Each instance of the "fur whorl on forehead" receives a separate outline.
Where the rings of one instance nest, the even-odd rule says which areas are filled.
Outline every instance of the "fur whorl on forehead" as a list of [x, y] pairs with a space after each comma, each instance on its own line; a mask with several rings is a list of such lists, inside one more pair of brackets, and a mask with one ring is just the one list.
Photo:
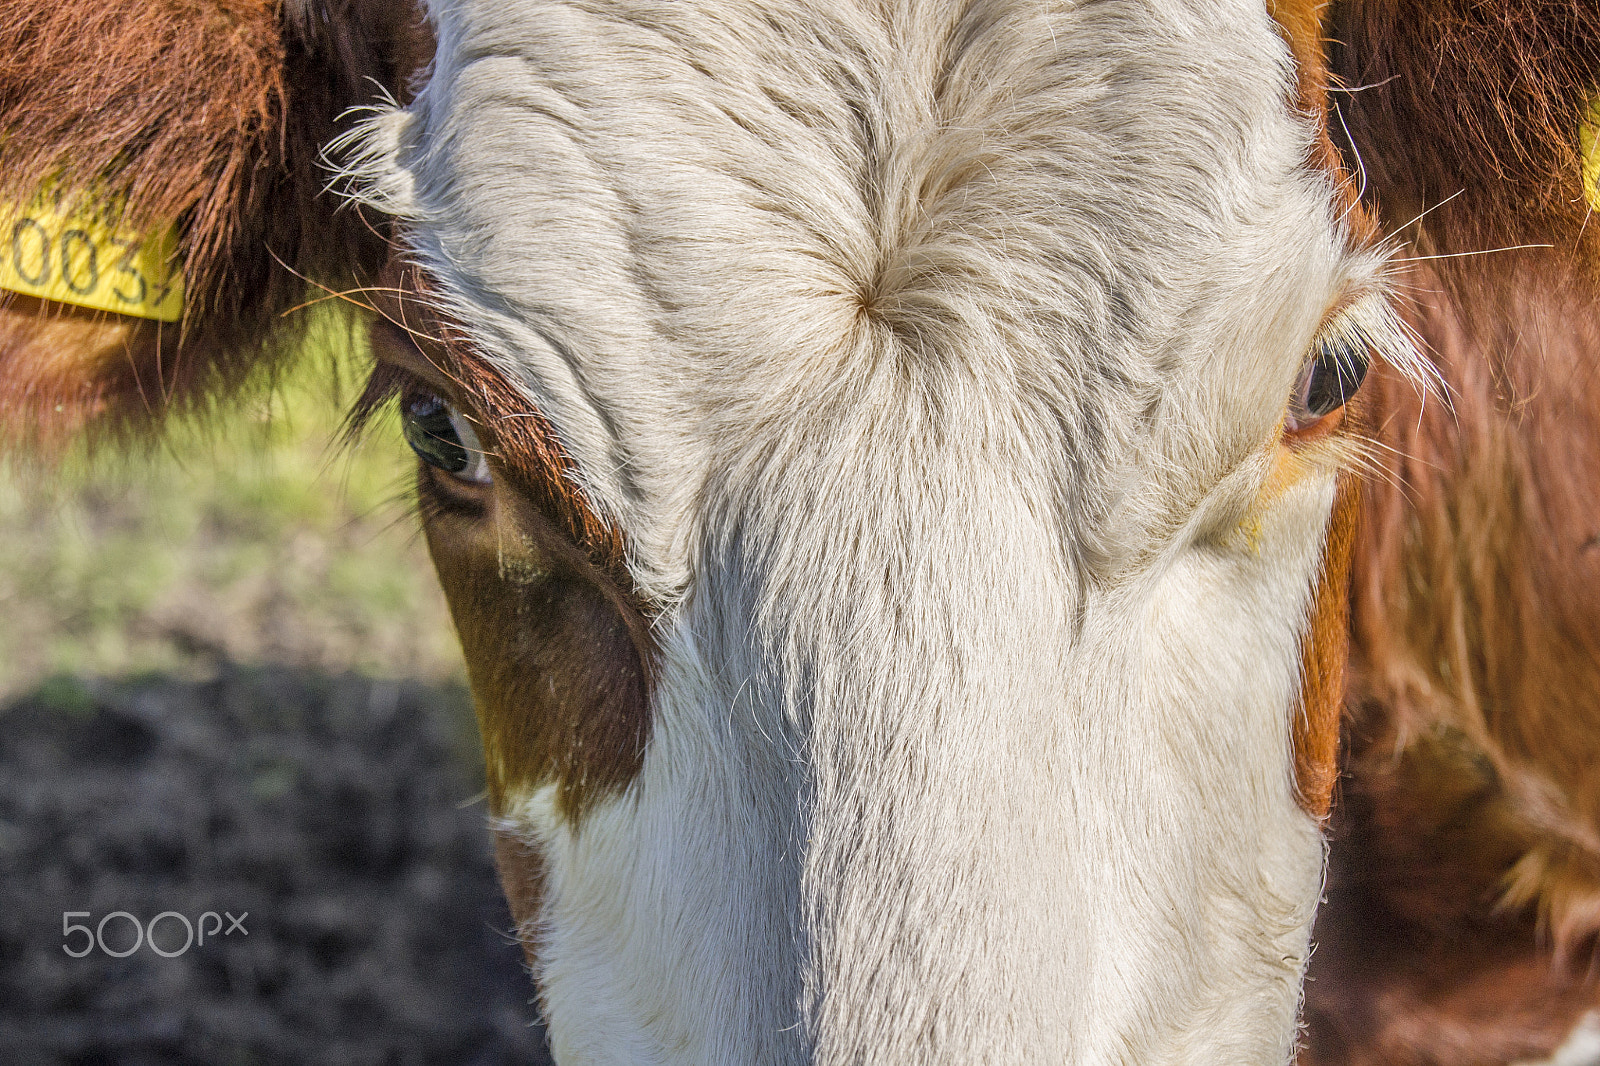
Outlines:
[[[322, 147], [338, 133], [344, 112], [385, 92], [401, 95], [410, 72], [427, 59], [427, 34], [411, 5], [374, 0], [294, 1], [285, 8], [273, 0], [116, 0], [63, 4], [49, 0], [10, 0], [0, 21], [0, 197], [25, 202], [47, 178], [65, 188], [128, 196], [124, 223], [140, 229], [177, 221], [187, 304], [181, 329], [131, 326], [124, 361], [141, 365], [116, 371], [134, 394], [80, 379], [114, 373], [90, 359], [57, 359], [60, 395], [9, 396], [6, 405], [42, 419], [89, 396], [112, 419], [180, 406], [241, 381], [260, 360], [264, 339], [299, 321], [279, 314], [305, 298], [305, 275], [336, 286], [381, 264], [385, 246], [371, 220], [322, 192], [329, 177], [321, 162]], [[33, 316], [14, 314], [0, 324], [0, 351], [27, 350]], [[69, 409], [60, 420], [74, 425], [86, 415]]]
[[1473, 251], [1510, 244], [1548, 242], [1572, 246], [1581, 238], [1592, 251], [1600, 250], [1600, 227], [1584, 226], [1590, 211], [1582, 190], [1578, 126], [1600, 84], [1600, 0], [1424, 0], [1346, 0], [1333, 6], [1328, 25], [1332, 74], [1347, 91], [1334, 91], [1333, 102], [1340, 114], [1329, 121], [1351, 171], [1365, 174], [1368, 193], [1390, 227], [1404, 226], [1418, 214], [1456, 197], [1403, 236], [1415, 239], [1429, 251]]

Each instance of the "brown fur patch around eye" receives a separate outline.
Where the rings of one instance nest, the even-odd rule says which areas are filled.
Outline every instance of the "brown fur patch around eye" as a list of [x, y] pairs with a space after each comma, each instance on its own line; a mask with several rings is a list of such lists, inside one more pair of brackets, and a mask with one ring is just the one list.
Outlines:
[[[412, 5], [368, 0], [285, 6], [270, 0], [103, 0], [66, 4], [44, 0], [8, 0], [0, 26], [0, 199], [21, 205], [49, 178], [69, 194], [126, 196], [123, 226], [138, 232], [177, 222], [180, 265], [187, 289], [184, 321], [175, 328], [125, 327], [117, 359], [105, 357], [107, 331], [81, 321], [74, 335], [57, 308], [40, 317], [16, 301], [0, 314], [0, 349], [9, 360], [0, 382], [0, 409], [9, 425], [27, 423], [22, 437], [45, 443], [88, 425], [111, 429], [144, 426], [170, 409], [201, 405], [239, 384], [266, 361], [271, 337], [293, 331], [305, 316], [279, 316], [305, 299], [305, 276], [339, 288], [382, 264], [386, 243], [371, 221], [327, 193], [323, 147], [347, 125], [349, 108], [374, 101], [383, 90], [403, 99], [409, 79], [432, 51], [427, 29]], [[40, 369], [28, 374], [11, 374], [11, 360]]]
[[1330, 10], [1330, 67], [1350, 92], [1333, 95], [1344, 120], [1333, 127], [1348, 168], [1366, 173], [1365, 202], [1407, 249], [1402, 308], [1448, 387], [1449, 400], [1428, 399], [1381, 364], [1364, 390], [1378, 441], [1354, 567], [1347, 760], [1332, 828], [1328, 902], [1320, 913], [1306, 993], [1307, 1066], [1486, 1065], [1548, 1058], [1585, 1012], [1600, 1006], [1592, 965], [1600, 924], [1600, 553], [1600, 379], [1593, 354], [1600, 350], [1600, 244], [1583, 194], [1578, 125], [1600, 80], [1600, 4], [1592, 0], [1343, 0]]
[[504, 815], [510, 803], [545, 785], [556, 784], [562, 813], [576, 822], [593, 802], [627, 788], [641, 769], [650, 731], [650, 642], [647, 623], [634, 605], [584, 559], [515, 488], [497, 489], [491, 517], [438, 514], [426, 523], [427, 538], [466, 656], [485, 751], [491, 811]]
[[1349, 584], [1361, 507], [1361, 487], [1354, 475], [1340, 474], [1315, 590], [1311, 614], [1303, 640], [1299, 707], [1293, 731], [1294, 776], [1297, 799], [1302, 809], [1319, 820], [1328, 816], [1337, 779], [1344, 692], [1345, 665], [1349, 646]]
[[549, 422], [533, 409], [524, 392], [469, 347], [458, 328], [429, 309], [425, 284], [413, 269], [390, 268], [377, 292], [380, 314], [403, 327], [383, 334], [416, 346], [405, 358], [422, 360], [452, 386], [450, 398], [478, 423], [495, 478], [480, 505], [462, 507], [442, 497], [430, 507], [430, 479], [445, 476], [422, 468], [426, 535], [467, 659], [485, 753], [491, 810], [498, 816], [538, 787], [554, 784], [563, 815], [576, 822], [595, 801], [624, 790], [640, 772], [650, 733], [654, 650], [647, 606], [633, 585], [620, 532], [597, 513], [577, 485], [572, 465]]
[[[1311, 614], [1303, 639], [1299, 705], [1292, 734], [1296, 796], [1301, 808], [1318, 819], [1326, 818], [1332, 803], [1338, 768], [1345, 662], [1348, 651], [1348, 592], [1355, 534], [1361, 508], [1359, 483], [1351, 476], [1341, 474], [1315, 589]], [[1359, 185], [1345, 168], [1329, 134], [1329, 93], [1331, 78], [1326, 58], [1326, 0], [1268, 0], [1268, 9], [1292, 55], [1296, 71], [1296, 108], [1315, 123], [1316, 134], [1308, 164], [1326, 173], [1334, 183], [1336, 201], [1353, 242], [1369, 245], [1378, 237], [1373, 217], [1358, 203]], [[1306, 440], [1332, 432], [1343, 419], [1343, 409], [1337, 415], [1319, 421], [1314, 430], [1293, 435]]]
[[549, 420], [533, 407], [525, 392], [475, 351], [462, 329], [432, 309], [429, 282], [418, 269], [391, 259], [372, 291], [377, 312], [429, 366], [452, 383], [457, 401], [464, 401], [490, 436], [487, 447], [516, 484], [521, 497], [538, 509], [558, 531], [621, 590], [635, 592], [626, 563], [625, 545], [619, 530], [598, 514], [578, 485], [573, 465]]

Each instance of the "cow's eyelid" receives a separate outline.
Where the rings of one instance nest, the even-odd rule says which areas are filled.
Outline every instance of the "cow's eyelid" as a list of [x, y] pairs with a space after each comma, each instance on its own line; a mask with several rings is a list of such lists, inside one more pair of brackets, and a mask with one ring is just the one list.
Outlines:
[[416, 381], [444, 396], [452, 394], [453, 379], [442, 356], [435, 356], [436, 347], [425, 334], [401, 326], [391, 318], [375, 322], [369, 335], [372, 343], [372, 354], [377, 365], [373, 375], [386, 374], [390, 377]]

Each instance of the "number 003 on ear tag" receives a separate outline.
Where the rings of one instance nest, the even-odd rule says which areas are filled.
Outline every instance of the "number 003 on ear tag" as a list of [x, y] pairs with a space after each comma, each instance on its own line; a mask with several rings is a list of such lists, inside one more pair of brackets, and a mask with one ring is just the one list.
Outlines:
[[76, 201], [60, 195], [49, 182], [25, 206], [0, 201], [0, 288], [54, 301], [166, 322], [179, 321], [183, 306], [183, 279], [176, 267], [176, 231], [171, 225], [149, 233], [134, 232], [121, 226], [121, 203], [115, 198], [99, 203], [88, 196]]

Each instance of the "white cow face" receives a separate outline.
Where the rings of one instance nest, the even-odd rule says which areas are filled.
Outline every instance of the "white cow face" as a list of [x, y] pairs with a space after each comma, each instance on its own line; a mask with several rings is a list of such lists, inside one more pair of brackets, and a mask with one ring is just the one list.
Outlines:
[[495, 2], [434, 4], [439, 53], [416, 102], [370, 120], [357, 173], [364, 198], [403, 219], [409, 233], [381, 347], [419, 455], [428, 535], [472, 663], [498, 816], [541, 867], [522, 901], [559, 1060], [602, 1063], [1285, 1063], [1323, 850], [1295, 765], [1313, 713], [1307, 665], [1340, 627], [1322, 603], [1338, 469], [1356, 453], [1339, 415], [1373, 352], [1413, 360], [1383, 301], [1381, 255], [1360, 245], [1340, 183], [1317, 160], [1316, 116], [1300, 112], [1291, 50], [1260, 0], [1063, 3]]

